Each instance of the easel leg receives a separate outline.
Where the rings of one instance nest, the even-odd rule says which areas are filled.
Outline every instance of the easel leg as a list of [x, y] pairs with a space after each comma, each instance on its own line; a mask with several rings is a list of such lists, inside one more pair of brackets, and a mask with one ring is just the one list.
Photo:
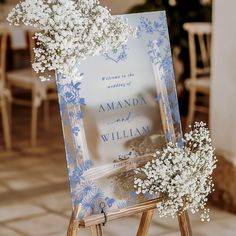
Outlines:
[[187, 211], [184, 212], [179, 216], [178, 217], [179, 226], [181, 234], [181, 236], [192, 236], [191, 228], [189, 220], [189, 217]]
[[67, 236], [77, 236], [79, 230], [79, 226], [78, 222], [77, 222], [73, 219], [71, 218], [67, 232]]
[[142, 214], [142, 216], [139, 227], [137, 234], [137, 236], [146, 236], [148, 235], [149, 227], [150, 229], [150, 224], [151, 224], [154, 212], [154, 210], [150, 210], [145, 212]]
[[99, 225], [95, 225], [91, 226], [91, 230], [92, 236], [104, 236], [102, 228], [102, 226], [100, 223]]
[[67, 232], [67, 236], [77, 236], [79, 229], [79, 223], [77, 219], [78, 219], [79, 209], [78, 205], [77, 207], [76, 205], [75, 208], [72, 213], [69, 225]]

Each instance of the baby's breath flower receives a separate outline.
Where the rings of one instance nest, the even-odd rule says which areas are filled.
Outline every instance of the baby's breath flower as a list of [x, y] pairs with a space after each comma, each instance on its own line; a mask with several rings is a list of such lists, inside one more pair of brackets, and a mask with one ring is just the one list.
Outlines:
[[15, 25], [23, 24], [32, 27], [37, 28], [38, 32], [34, 36], [37, 42], [37, 48], [34, 50], [35, 54], [35, 61], [33, 65], [34, 70], [38, 73], [43, 73], [46, 71], [55, 71], [62, 74], [66, 77], [75, 78], [80, 74], [78, 65], [80, 61], [88, 56], [97, 55], [118, 47], [127, 41], [127, 37], [136, 33], [128, 24], [127, 19], [119, 16], [112, 16], [107, 8], [100, 5], [98, 0], [26, 0], [19, 3], [8, 15], [8, 21]]
[[213, 171], [216, 167], [216, 162], [217, 162], [211, 142], [210, 133], [203, 122], [197, 123], [194, 124], [194, 129], [184, 135], [184, 147], [181, 148], [176, 145], [178, 144], [168, 143], [166, 148], [162, 152], [158, 151], [156, 152], [152, 161], [147, 163], [143, 168], [138, 168], [135, 172], [136, 176], [134, 180], [134, 186], [137, 190], [137, 194], [143, 193], [160, 194], [165, 198], [158, 207], [158, 210], [161, 217], [166, 216], [174, 217], [184, 211], [189, 209], [193, 214], [203, 209], [201, 216], [201, 221], [209, 221], [209, 210], [204, 208], [208, 200], [207, 198], [210, 192], [214, 191], [213, 187], [212, 176]]

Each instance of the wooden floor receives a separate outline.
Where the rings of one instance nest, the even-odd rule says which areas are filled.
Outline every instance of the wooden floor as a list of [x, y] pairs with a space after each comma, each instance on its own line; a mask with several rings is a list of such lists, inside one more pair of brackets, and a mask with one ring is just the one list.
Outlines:
[[[26, 108], [14, 107], [12, 128], [13, 138], [13, 152], [4, 152], [2, 145], [2, 131], [0, 127], [0, 236], [65, 236], [67, 225], [69, 221], [71, 207], [63, 141], [57, 103], [51, 105], [51, 111], [50, 130], [44, 130], [41, 124], [39, 126], [39, 139], [37, 148], [33, 149], [29, 147], [30, 123], [30, 110]], [[212, 221], [209, 223], [201, 223], [198, 216], [190, 216], [194, 234], [194, 236], [236, 236], [236, 216], [213, 208], [212, 213]], [[105, 229], [105, 235], [110, 236], [130, 236], [134, 235], [139, 223], [139, 216], [133, 216], [107, 225]], [[155, 214], [154, 220], [150, 230], [150, 236], [175, 236], [179, 235], [177, 221], [170, 219], [161, 219]], [[87, 230], [82, 230], [79, 235], [84, 236], [89, 235]]]

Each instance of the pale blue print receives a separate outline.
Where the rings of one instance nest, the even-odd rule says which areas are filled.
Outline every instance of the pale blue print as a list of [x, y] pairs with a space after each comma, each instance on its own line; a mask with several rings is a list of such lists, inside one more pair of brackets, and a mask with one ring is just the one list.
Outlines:
[[104, 53], [104, 56], [106, 60], [110, 60], [116, 63], [118, 63], [122, 61], [125, 61], [127, 59], [128, 55], [128, 46], [126, 45], [122, 45], [122, 46], [116, 49], [114, 49], [110, 52], [106, 53]]
[[[81, 83], [84, 81], [75, 83], [66, 78], [62, 78], [58, 74], [57, 79], [58, 92], [60, 103], [60, 110], [64, 134], [64, 138], [67, 160], [70, 183], [73, 203], [75, 205], [80, 205], [80, 219], [101, 212], [100, 202], [104, 202], [107, 208], [115, 209], [118, 208], [123, 208], [135, 204], [135, 195], [130, 193], [130, 199], [115, 199], [109, 196], [98, 187], [94, 181], [88, 180], [85, 178], [84, 173], [94, 167], [91, 160], [84, 160], [83, 151], [81, 145], [77, 142], [79, 134], [83, 129], [82, 122], [84, 115], [80, 108], [86, 105], [86, 100], [80, 96]], [[138, 30], [137, 33], [138, 40], [151, 35], [161, 49], [159, 54], [152, 49], [153, 45], [151, 39], [146, 39], [147, 52], [150, 56], [150, 60], [155, 64], [155, 60], [160, 60], [166, 74], [165, 81], [171, 106], [171, 110], [172, 114], [169, 113], [168, 122], [172, 122], [172, 117], [177, 125], [176, 132], [180, 133], [179, 129], [180, 125], [180, 121], [177, 100], [175, 92], [175, 87], [170, 48], [168, 38], [168, 34], [165, 13], [163, 12], [159, 12], [150, 14], [155, 14], [157, 20], [153, 20], [153, 16], [149, 18], [149, 14], [137, 14], [139, 23], [137, 23]], [[125, 62], [128, 58], [128, 54], [130, 49], [128, 45], [124, 45], [119, 48], [105, 54], [100, 58], [117, 63]], [[159, 101], [162, 99], [157, 97], [156, 100]]]

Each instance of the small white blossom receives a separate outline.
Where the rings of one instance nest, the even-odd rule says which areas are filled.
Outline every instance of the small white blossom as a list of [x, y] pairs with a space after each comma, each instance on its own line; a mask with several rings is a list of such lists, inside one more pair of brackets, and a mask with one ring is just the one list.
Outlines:
[[23, 24], [27, 26], [35, 27], [40, 31], [35, 34], [35, 38], [37, 42], [37, 48], [34, 50], [35, 54], [35, 61], [33, 65], [34, 70], [38, 73], [43, 73], [46, 71], [54, 71], [72, 79], [80, 75], [78, 65], [80, 61], [88, 56], [101, 54], [110, 50], [116, 48], [125, 43], [130, 35], [134, 35], [135, 31], [128, 24], [127, 19], [119, 16], [112, 16], [107, 8], [100, 5], [98, 0], [26, 0], [18, 4], [8, 15], [8, 21], [15, 25]]
[[159, 194], [165, 198], [158, 207], [158, 210], [161, 217], [166, 216], [174, 217], [186, 210], [190, 210], [194, 214], [200, 210], [204, 210], [200, 217], [202, 221], [206, 220], [209, 221], [209, 210], [204, 208], [207, 202], [209, 193], [213, 192], [212, 174], [217, 162], [212, 145], [209, 131], [203, 122], [197, 123], [194, 124], [194, 129], [184, 135], [184, 147], [180, 148], [177, 144], [168, 143], [166, 148], [161, 152], [157, 151], [155, 154], [155, 159], [148, 163], [142, 168], [135, 169], [134, 187], [137, 189], [136, 193], [138, 194], [142, 193]]

